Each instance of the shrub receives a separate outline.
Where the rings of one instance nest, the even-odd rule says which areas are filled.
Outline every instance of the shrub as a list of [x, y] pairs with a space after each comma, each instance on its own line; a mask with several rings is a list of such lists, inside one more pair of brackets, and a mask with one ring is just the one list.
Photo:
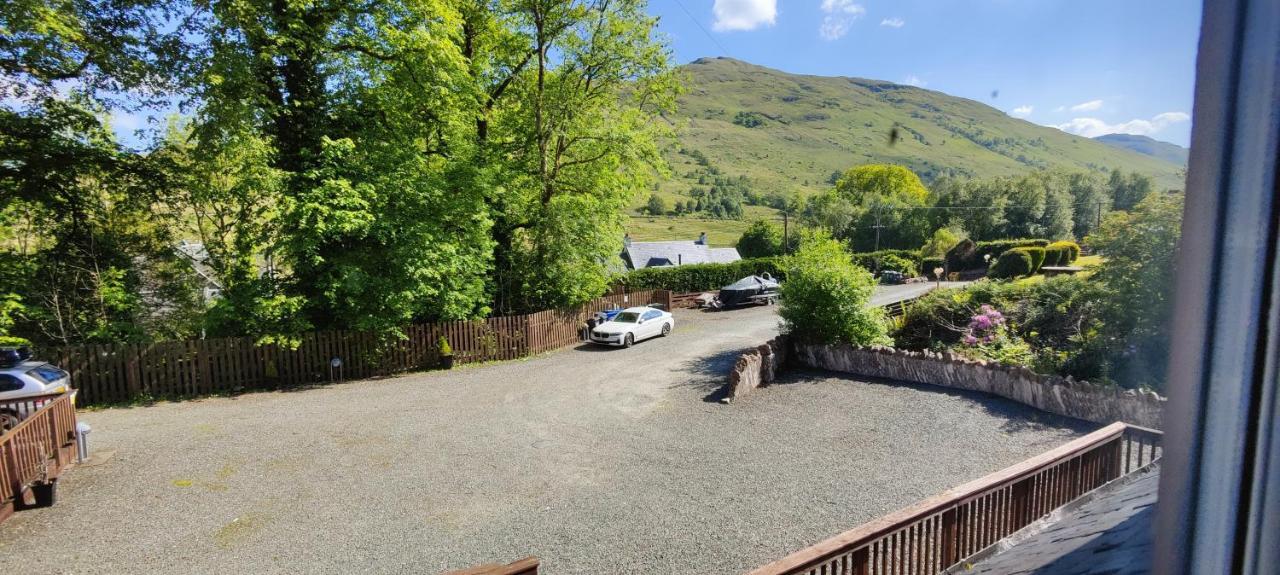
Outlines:
[[441, 356], [449, 356], [453, 355], [453, 351], [446, 337], [444, 336], [440, 336], [438, 344], [438, 351]]
[[[1068, 241], [1057, 241], [1046, 246], [1046, 251], [1053, 249], [1059, 253], [1058, 263], [1053, 265], [1069, 265], [1075, 262], [1078, 258], [1080, 254], [1080, 246], [1074, 242]], [[1048, 262], [1048, 256], [1046, 256], [1046, 265], [1051, 265]]]
[[1043, 265], [1046, 257], [1046, 253], [1045, 248], [1041, 247], [1030, 246], [1026, 247], [1014, 248], [1016, 249], [1025, 251], [1032, 257], [1032, 274], [1037, 273]]
[[765, 220], [755, 220], [742, 235], [736, 244], [739, 254], [745, 258], [771, 257], [781, 255], [783, 250], [783, 240], [781, 228]]
[[788, 278], [781, 285], [781, 306], [779, 311], [785, 332], [802, 341], [821, 343], [846, 343], [858, 345], [889, 344], [882, 309], [867, 307], [877, 282], [868, 271], [854, 264], [839, 242], [822, 233], [814, 233], [804, 238], [798, 251], [782, 260]]
[[1068, 255], [1066, 250], [1058, 247], [1054, 247], [1052, 244], [1045, 248], [1045, 258], [1042, 267], [1063, 265]]
[[991, 255], [990, 261], [994, 262], [998, 256], [1011, 249], [1023, 247], [1038, 247], [1042, 248], [1048, 245], [1050, 241], [1043, 239], [1014, 239], [1010, 240], [1002, 240], [986, 241], [974, 243], [969, 240], [962, 241], [947, 252], [947, 271], [962, 271], [982, 268], [989, 263], [984, 256]]
[[657, 289], [665, 289], [677, 292], [691, 292], [715, 290], [734, 282], [748, 275], [768, 273], [778, 279], [783, 279], [783, 271], [780, 265], [780, 258], [754, 258], [725, 263], [694, 264], [670, 267], [651, 267], [629, 272], [618, 277], [615, 283], [632, 290]]
[[919, 268], [919, 256], [917, 252], [910, 250], [882, 250], [874, 252], [851, 253], [851, 258], [854, 264], [876, 273], [886, 270], [898, 271], [913, 277]]
[[987, 276], [994, 279], [1010, 279], [1023, 276], [1031, 275], [1035, 269], [1033, 256], [1024, 248], [1014, 248], [1002, 253], [990, 267]]

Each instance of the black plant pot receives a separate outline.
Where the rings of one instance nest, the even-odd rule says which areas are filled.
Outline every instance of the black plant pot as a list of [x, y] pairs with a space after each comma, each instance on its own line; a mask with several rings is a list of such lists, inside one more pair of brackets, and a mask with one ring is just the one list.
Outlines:
[[443, 369], [448, 370], [453, 368], [454, 362], [454, 355], [441, 355], [441, 365]]

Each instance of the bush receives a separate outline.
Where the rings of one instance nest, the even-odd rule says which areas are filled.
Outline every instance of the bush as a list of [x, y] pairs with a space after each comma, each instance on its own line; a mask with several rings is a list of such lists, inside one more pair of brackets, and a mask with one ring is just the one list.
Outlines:
[[1032, 274], [1039, 272], [1045, 261], [1046, 256], [1046, 252], [1045, 248], [1041, 247], [1027, 246], [1029, 247], [1014, 248], [1016, 249], [1025, 251], [1032, 257]]
[[781, 228], [765, 220], [755, 220], [742, 235], [736, 244], [739, 254], [745, 258], [771, 257], [781, 255], [783, 250], [783, 240]]
[[783, 271], [780, 265], [780, 258], [755, 258], [726, 263], [695, 264], [669, 267], [654, 267], [635, 270], [622, 275], [614, 282], [631, 290], [658, 289], [665, 289], [677, 292], [695, 292], [716, 290], [749, 275], [767, 273], [778, 279], [783, 279]]
[[919, 256], [917, 252], [910, 250], [882, 250], [874, 252], [851, 253], [851, 258], [854, 264], [876, 273], [887, 270], [899, 271], [909, 276], [915, 276], [919, 269]]
[[1038, 247], [1042, 248], [1048, 245], [1050, 241], [1043, 239], [1014, 239], [1010, 240], [1002, 240], [986, 241], [974, 243], [970, 239], [961, 242], [947, 252], [947, 271], [962, 271], [980, 269], [987, 265], [986, 255], [991, 255], [990, 261], [994, 262], [998, 256], [1011, 249], [1023, 247]]
[[1074, 242], [1068, 241], [1057, 241], [1046, 246], [1046, 251], [1053, 249], [1059, 253], [1058, 264], [1048, 264], [1048, 256], [1046, 256], [1046, 265], [1069, 265], [1075, 262], [1079, 258], [1080, 252], [1080, 246]]
[[[994, 279], [1009, 279], [1031, 275], [1035, 269], [1033, 255], [1025, 248], [1013, 248], [1001, 254], [990, 267], [987, 276]], [[1041, 251], [1041, 261], [1043, 258], [1043, 251]]]
[[821, 343], [846, 343], [858, 345], [889, 344], [883, 312], [880, 308], [867, 307], [877, 282], [868, 271], [854, 264], [839, 242], [822, 233], [805, 236], [797, 253], [782, 260], [788, 278], [781, 285], [781, 306], [779, 311], [785, 332], [802, 341]]
[[1061, 248], [1055, 247], [1051, 244], [1045, 248], [1045, 258], [1042, 267], [1064, 265], [1065, 261], [1069, 256], [1066, 250]]

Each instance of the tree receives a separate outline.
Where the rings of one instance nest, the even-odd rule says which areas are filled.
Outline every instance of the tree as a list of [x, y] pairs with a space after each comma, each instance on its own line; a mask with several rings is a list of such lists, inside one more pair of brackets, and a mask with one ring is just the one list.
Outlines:
[[1073, 235], [1077, 238], [1085, 238], [1099, 224], [1104, 213], [1110, 210], [1111, 199], [1103, 183], [1094, 174], [1086, 173], [1072, 173], [1067, 176], [1067, 186], [1072, 199], [1073, 220]]
[[854, 264], [840, 243], [824, 232], [813, 232], [805, 235], [798, 250], [783, 260], [786, 280], [780, 286], [782, 304], [779, 313], [782, 318], [784, 331], [802, 341], [827, 344], [842, 343], [857, 345], [890, 344], [882, 310], [868, 306], [876, 281], [870, 272]]
[[855, 251], [870, 251], [887, 248], [910, 249], [920, 245], [928, 233], [928, 216], [923, 210], [913, 209], [926, 206], [930, 194], [917, 175], [906, 167], [891, 165], [863, 165], [848, 170], [836, 184], [835, 193], [850, 202], [857, 210], [850, 225], [854, 228], [840, 235], [849, 236]]
[[1127, 175], [1122, 174], [1120, 169], [1112, 171], [1108, 181], [1108, 187], [1111, 194], [1114, 209], [1127, 211], [1132, 209], [1154, 189], [1154, 183], [1151, 178], [1135, 172]]
[[925, 243], [920, 250], [921, 257], [944, 257], [948, 250], [967, 237], [965, 231], [958, 226], [954, 225], [938, 228], [929, 239]]
[[660, 196], [656, 194], [651, 194], [646, 204], [645, 210], [650, 215], [664, 215], [667, 211], [667, 206], [665, 200]]
[[781, 255], [783, 251], [782, 229], [778, 226], [765, 220], [755, 220], [747, 229], [738, 240], [736, 246], [740, 255], [745, 258], [767, 257]]
[[1135, 206], [1131, 212], [1113, 212], [1106, 217], [1102, 226], [1088, 238], [1088, 243], [1104, 255], [1104, 260], [1093, 278], [1103, 285], [1106, 294], [1104, 330], [1108, 348], [1121, 368], [1115, 378], [1128, 387], [1156, 384], [1163, 380], [1163, 369], [1168, 355], [1176, 256], [1179, 242], [1183, 199], [1180, 193], [1149, 195]]

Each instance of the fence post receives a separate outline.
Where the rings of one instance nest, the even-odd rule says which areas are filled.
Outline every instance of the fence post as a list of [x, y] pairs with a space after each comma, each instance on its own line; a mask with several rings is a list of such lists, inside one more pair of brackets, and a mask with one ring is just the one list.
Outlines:
[[941, 517], [942, 523], [942, 546], [941, 551], [942, 567], [945, 568], [955, 564], [959, 561], [958, 538], [958, 508], [954, 507], [942, 513]]

